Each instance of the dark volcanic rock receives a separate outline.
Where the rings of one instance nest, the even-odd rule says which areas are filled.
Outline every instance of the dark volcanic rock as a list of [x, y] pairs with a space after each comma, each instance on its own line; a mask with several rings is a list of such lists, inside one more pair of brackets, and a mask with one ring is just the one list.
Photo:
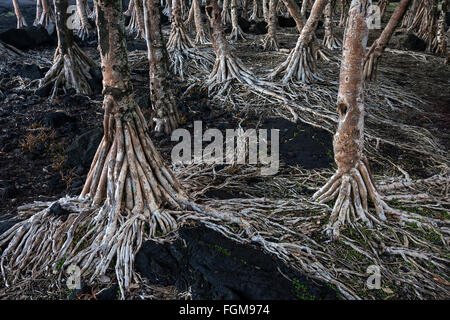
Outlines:
[[74, 118], [68, 115], [63, 112], [50, 112], [45, 115], [42, 122], [45, 126], [50, 127], [54, 129], [56, 129], [64, 125], [69, 122], [74, 122], [75, 120]]
[[70, 212], [62, 207], [58, 202], [56, 202], [52, 204], [49, 210], [50, 210], [50, 213], [54, 215], [59, 217], [62, 216], [68, 215]]
[[66, 156], [65, 165], [68, 167], [75, 167], [80, 165], [86, 168], [90, 167], [92, 161], [99, 144], [103, 136], [103, 130], [97, 128], [89, 131], [83, 134], [76, 138], [74, 142], [66, 149]]
[[415, 35], [411, 33], [410, 34], [404, 35], [400, 37], [400, 43], [401, 47], [405, 50], [418, 51], [425, 51], [426, 47], [426, 42]]
[[4, 41], [4, 42], [23, 50], [28, 49], [33, 49], [37, 47], [45, 45], [49, 45], [53, 43], [53, 41], [44, 27], [36, 27], [32, 26], [27, 28], [15, 29], [10, 29], [0, 34], [0, 40]]
[[283, 16], [278, 16], [278, 21], [279, 25], [281, 28], [296, 27], [296, 25], [295, 20], [291, 17], [287, 18]]
[[267, 24], [265, 21], [253, 22], [252, 20], [252, 23], [249, 29], [249, 33], [258, 35], [267, 33]]
[[17, 75], [21, 77], [26, 78], [33, 80], [42, 78], [45, 74], [40, 67], [35, 64], [19, 64], [15, 65], [11, 65], [15, 70]]
[[255, 247], [237, 243], [212, 230], [205, 227], [183, 227], [179, 232], [179, 239], [171, 243], [160, 244], [152, 241], [146, 241], [137, 255], [135, 264], [137, 271], [148, 278], [152, 283], [162, 285], [174, 285], [180, 290], [184, 291], [190, 287], [194, 299], [243, 299], [247, 300], [264, 299], [282, 299], [286, 300], [305, 299], [336, 299], [336, 293], [323, 283], [311, 280], [286, 265], [272, 256]]

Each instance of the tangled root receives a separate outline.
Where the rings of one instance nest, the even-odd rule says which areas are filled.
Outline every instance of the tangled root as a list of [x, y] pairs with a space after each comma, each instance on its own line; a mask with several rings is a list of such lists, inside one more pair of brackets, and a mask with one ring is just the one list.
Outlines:
[[246, 39], [245, 34], [239, 25], [236, 25], [232, 27], [232, 30], [229, 36], [229, 39], [235, 41], [240, 40], [244, 40]]
[[95, 63], [74, 43], [72, 46], [67, 48], [67, 52], [64, 54], [61, 53], [61, 49], [58, 48], [55, 53], [54, 64], [46, 74], [43, 79], [40, 79], [39, 88], [44, 88], [54, 82], [51, 94], [52, 101], [57, 96], [58, 88], [62, 83], [65, 89], [73, 88], [78, 93], [87, 95], [92, 94], [92, 88], [91, 88], [88, 80], [93, 78], [90, 72], [91, 68], [96, 67]]
[[324, 36], [322, 44], [328, 49], [331, 50], [337, 50], [341, 48], [342, 46], [342, 41], [338, 38], [331, 32]]
[[281, 74], [283, 74], [282, 82], [287, 83], [293, 81], [300, 81], [308, 84], [320, 79], [316, 74], [316, 54], [313, 49], [312, 43], [305, 45], [300, 41], [298, 41], [296, 48], [291, 51], [287, 59], [277, 68], [268, 76], [272, 79]]
[[279, 49], [278, 40], [276, 36], [276, 34], [267, 33], [265, 38], [264, 41], [263, 46], [264, 50], [271, 50], [278, 51]]
[[[372, 227], [372, 222], [380, 223], [386, 219], [385, 211], [391, 210], [382, 199], [376, 188], [367, 166], [363, 161], [359, 161], [356, 167], [352, 169], [349, 173], [344, 173], [339, 171], [334, 174], [327, 183], [314, 194], [312, 198], [322, 203], [333, 200], [337, 197], [333, 210], [330, 215], [328, 224], [326, 227], [326, 232], [331, 238], [335, 239], [339, 237], [341, 228], [347, 222], [350, 226], [356, 221], [360, 220], [366, 224], [369, 228]], [[368, 209], [368, 195], [375, 207], [378, 219], [371, 215]]]

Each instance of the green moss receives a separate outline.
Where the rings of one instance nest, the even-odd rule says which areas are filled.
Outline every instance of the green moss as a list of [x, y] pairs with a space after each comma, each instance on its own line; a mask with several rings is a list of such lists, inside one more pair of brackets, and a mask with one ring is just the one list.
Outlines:
[[308, 290], [306, 286], [302, 284], [301, 284], [299, 280], [295, 278], [293, 278], [292, 281], [296, 294], [297, 298], [301, 300], [315, 300], [315, 297], [312, 295], [308, 293]]

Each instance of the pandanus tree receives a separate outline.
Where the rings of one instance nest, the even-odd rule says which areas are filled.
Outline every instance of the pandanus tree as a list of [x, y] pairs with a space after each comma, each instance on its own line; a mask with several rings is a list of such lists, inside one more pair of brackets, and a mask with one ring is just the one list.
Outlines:
[[81, 39], [84, 39], [88, 37], [93, 31], [94, 30], [89, 21], [88, 18], [89, 13], [88, 12], [89, 7], [88, 6], [87, 0], [78, 0], [76, 1], [77, 11], [77, 16], [80, 22], [80, 27], [77, 31], [77, 32]]
[[[338, 168], [336, 173], [329, 179], [327, 183], [314, 194], [313, 198], [323, 203], [336, 199], [327, 227], [327, 233], [333, 238], [339, 237], [340, 229], [347, 223], [352, 224], [352, 221], [358, 219], [370, 226], [374, 222], [386, 219], [385, 212], [390, 209], [383, 200], [377, 190], [372, 176], [370, 172], [368, 162], [363, 153], [364, 147], [364, 112], [363, 65], [367, 39], [368, 39], [368, 29], [366, 20], [371, 0], [352, 0], [343, 43], [343, 53], [339, 79], [339, 86], [337, 102], [338, 122], [337, 129], [333, 139], [334, 158]], [[371, 199], [375, 207], [378, 218], [369, 212], [369, 198]]]
[[230, 35], [230, 39], [234, 40], [238, 40], [240, 39], [245, 40], [245, 34], [241, 28], [238, 22], [238, 15], [237, 0], [231, 0], [231, 16], [232, 30]]
[[269, 2], [268, 21], [268, 30], [266, 36], [264, 40], [264, 49], [269, 50], [274, 50], [278, 51], [279, 48], [277, 36], [276, 34], [277, 30], [278, 19], [277, 10], [278, 0], [270, 0]]
[[323, 41], [323, 45], [327, 48], [331, 50], [339, 49], [340, 48], [342, 43], [341, 42], [337, 37], [333, 31], [333, 11], [336, 1], [337, 0], [330, 0], [330, 2], [326, 5], [324, 14], [325, 18], [324, 25], [324, 29], [325, 31]]
[[75, 42], [73, 36], [73, 31], [68, 28], [67, 23], [67, 14], [68, 0], [54, 0], [54, 4], [56, 11], [56, 26], [58, 41], [58, 45], [54, 55], [53, 65], [50, 69], [40, 81], [39, 88], [45, 88], [48, 86], [53, 86], [51, 93], [51, 100], [55, 97], [58, 92], [58, 88], [62, 85], [64, 89], [74, 88], [77, 93], [90, 95], [93, 92], [89, 81], [94, 78], [95, 70], [97, 66], [93, 60], [83, 52]]
[[377, 66], [382, 54], [390, 40], [397, 26], [401, 21], [410, 3], [410, 0], [401, 0], [401, 1], [396, 8], [393, 14], [392, 14], [388, 23], [379, 37], [379, 38], [374, 41], [364, 58], [364, 79], [371, 81], [375, 81], [377, 72]]
[[193, 24], [194, 24], [196, 33], [196, 37], [194, 41], [195, 43], [200, 44], [205, 44], [209, 42], [206, 36], [206, 35], [202, 18], [200, 6], [200, 0], [192, 0], [191, 7], [189, 11], [188, 19], [186, 20], [185, 24], [188, 28], [189, 27]]
[[18, 0], [12, 0], [15, 13], [17, 20], [17, 28], [19, 29], [25, 26], [27, 26], [27, 24], [23, 16], [19, 5]]
[[142, 4], [142, 0], [130, 0], [130, 3], [127, 12], [125, 13], [131, 16], [128, 26], [126, 28], [127, 33], [131, 35], [135, 35], [136, 39], [138, 38], [142, 38], [144, 35], [144, 20]]
[[[316, 29], [319, 19], [328, 0], [316, 0], [314, 3], [309, 17], [302, 29], [295, 48], [290, 53], [286, 60], [270, 74], [271, 79], [279, 75], [283, 75], [282, 82], [286, 83], [290, 81], [297, 80], [305, 83], [309, 83], [316, 79], [316, 62], [318, 46], [314, 33]], [[293, 10], [295, 7], [287, 2], [289, 10]], [[297, 26], [300, 24], [301, 20], [297, 21]]]
[[[133, 269], [134, 258], [143, 241], [160, 233], [165, 233], [175, 229], [177, 225], [176, 220], [168, 213], [164, 211], [164, 207], [179, 209], [184, 207], [187, 199], [175, 177], [165, 165], [162, 158], [150, 139], [147, 123], [133, 96], [133, 90], [128, 62], [121, 0], [97, 0], [97, 24], [103, 80], [104, 135], [95, 155], [81, 194], [81, 199], [64, 198], [58, 201], [70, 212], [64, 217], [52, 215], [51, 208], [45, 207], [26, 220], [18, 223], [0, 236], [0, 247], [7, 247], [3, 250], [0, 262], [1, 271], [5, 281], [18, 279], [19, 275], [24, 274], [33, 278], [45, 272], [63, 269], [72, 264], [79, 266], [81, 270], [81, 276], [92, 280], [114, 269], [123, 298], [126, 290], [137, 277]], [[42, 208], [34, 204], [29, 208], [35, 210]], [[61, 6], [56, 6], [58, 13], [64, 12]]]
[[37, 0], [36, 15], [36, 19], [34, 25], [41, 25], [45, 27], [49, 25], [51, 23], [55, 21], [54, 13], [53, 12], [51, 8], [50, 1], [51, 0]]
[[179, 118], [174, 94], [170, 88], [169, 75], [169, 68], [168, 55], [161, 29], [160, 14], [160, 7], [159, 0], [144, 0], [145, 35], [148, 52], [150, 79], [150, 94], [152, 107], [154, 112], [153, 119], [155, 123], [155, 131], [162, 132], [169, 134], [178, 127], [179, 122]]

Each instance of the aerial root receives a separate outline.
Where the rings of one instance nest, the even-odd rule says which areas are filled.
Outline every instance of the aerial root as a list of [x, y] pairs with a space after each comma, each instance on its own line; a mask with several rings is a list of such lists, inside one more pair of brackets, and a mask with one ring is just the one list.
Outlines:
[[246, 36], [244, 32], [239, 25], [236, 25], [232, 27], [232, 30], [228, 38], [229, 39], [235, 41], [241, 40], [245, 40], [246, 38]]
[[322, 44], [328, 49], [331, 50], [337, 50], [341, 48], [342, 46], [342, 41], [335, 35], [331, 32], [324, 36]]
[[275, 34], [267, 33], [265, 38], [264, 41], [263, 46], [264, 50], [271, 50], [278, 51], [279, 49], [278, 41], [276, 36]]
[[8, 245], [3, 252], [0, 263], [3, 278], [17, 282], [22, 271], [27, 271], [24, 277], [35, 278], [44, 272], [52, 271], [57, 273], [73, 263], [80, 268], [82, 276], [89, 277], [91, 282], [97, 277], [104, 274], [112, 268], [111, 263], [115, 260], [114, 268], [122, 297], [136, 279], [133, 269], [134, 257], [145, 240], [177, 230], [178, 224], [173, 216], [176, 211], [166, 212], [162, 207], [166, 204], [180, 213], [186, 198], [172, 173], [167, 170], [150, 139], [144, 132], [147, 128], [139, 112], [133, 111], [122, 117], [105, 116], [105, 134], [96, 154], [81, 195], [80, 200], [68, 198], [60, 199], [59, 204], [70, 213], [62, 217], [55, 217], [48, 207], [17, 224], [8, 231], [0, 236], [0, 247]]
[[51, 99], [53, 100], [56, 96], [60, 85], [63, 85], [65, 89], [74, 88], [77, 93], [89, 95], [93, 93], [88, 80], [93, 78], [90, 72], [91, 68], [95, 67], [95, 62], [89, 57], [74, 43], [73, 46], [66, 48], [67, 52], [63, 55], [60, 48], [56, 51], [53, 65], [40, 82], [39, 84], [39, 88], [43, 88], [53, 83], [53, 88], [51, 92]]
[[[349, 173], [337, 172], [332, 176], [328, 182], [313, 195], [313, 199], [323, 203], [336, 199], [326, 230], [327, 234], [334, 239], [338, 238], [340, 234], [340, 229], [347, 223], [352, 226], [354, 221], [360, 220], [370, 228], [373, 226], [372, 222], [379, 223], [386, 220], [385, 212], [392, 212], [391, 208], [383, 201], [377, 190], [365, 163], [360, 161], [356, 168], [353, 168]], [[378, 219], [371, 214], [368, 209], [368, 195], [375, 207]]]
[[287, 83], [293, 81], [300, 81], [308, 84], [321, 79], [316, 73], [317, 68], [316, 65], [316, 56], [312, 49], [312, 44], [307, 45], [299, 44], [296, 48], [292, 50], [286, 60], [268, 76], [272, 79], [281, 74], [283, 75], [282, 82]]

